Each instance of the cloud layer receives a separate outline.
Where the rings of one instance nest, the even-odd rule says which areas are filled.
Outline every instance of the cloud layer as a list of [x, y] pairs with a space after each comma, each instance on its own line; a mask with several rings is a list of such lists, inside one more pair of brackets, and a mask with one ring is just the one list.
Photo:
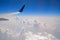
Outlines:
[[[29, 37], [32, 36], [33, 39], [35, 40], [42, 39], [43, 40], [43, 39], [45, 40], [46, 39], [46, 40], [52, 40], [55, 39], [56, 40], [56, 37], [53, 38], [53, 34], [58, 33], [58, 32], [55, 31], [59, 31], [60, 32], [58, 28], [60, 27], [60, 20], [59, 17], [41, 17], [41, 16], [38, 16], [38, 17], [33, 17], [33, 16], [30, 16], [30, 17], [29, 16], [12, 16], [12, 17], [7, 17], [9, 19], [9, 21], [0, 21], [0, 28], [2, 30], [2, 32], [5, 32], [6, 30], [9, 35], [12, 35], [13, 37], [19, 37], [20, 34], [22, 36], [21, 38], [24, 36], [24, 37], [26, 37], [26, 35], [28, 35], [29, 39], [26, 39], [26, 40], [31, 40], [31, 38]], [[35, 37], [36, 36], [38, 39], [34, 39]], [[43, 35], [42, 34], [45, 34], [46, 36]], [[40, 36], [38, 36], [38, 33]], [[46, 35], [46, 33], [48, 34]], [[49, 39], [47, 37], [49, 37]], [[26, 33], [28, 33], [26, 34]], [[58, 26], [58, 27], [57, 27]], [[23, 35], [24, 34], [24, 35]], [[30, 35], [30, 36], [29, 35]], [[41, 36], [42, 35], [42, 36]], [[52, 38], [51, 37], [52, 37]], [[22, 39], [21, 40], [22, 40]]]

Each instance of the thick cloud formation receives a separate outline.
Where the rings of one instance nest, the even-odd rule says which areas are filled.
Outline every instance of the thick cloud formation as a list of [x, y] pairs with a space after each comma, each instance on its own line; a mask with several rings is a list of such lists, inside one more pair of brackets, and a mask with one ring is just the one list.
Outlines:
[[35, 34], [31, 33], [33, 32], [30, 32], [26, 33], [26, 40], [59, 40], [57, 39], [51, 34], [45, 33], [47, 32]]
[[[37, 17], [29, 16], [31, 17], [27, 16], [14, 16], [12, 17], [6, 17], [10, 20], [8, 21], [0, 21], [0, 28], [3, 33], [7, 31], [8, 36], [11, 36], [13, 38], [11, 39], [17, 40], [33, 40], [31, 39], [36, 40], [40, 40], [38, 39], [43, 40], [54, 40], [52, 39], [56, 40], [59, 38], [57, 36], [59, 32], [60, 32], [58, 28], [60, 27], [59, 23], [60, 25], [60, 21], [59, 17], [43, 17], [39, 16]], [[57, 28], [57, 26], [58, 26], [58, 27]], [[56, 35], [55, 36], [55, 34], [56, 34]], [[60, 36], [59, 35], [59, 37], [60, 37]], [[36, 37], [37, 37], [37, 38], [36, 39]], [[17, 39], [15, 39], [15, 38], [16, 38]], [[24, 38], [25, 39], [23, 39], [23, 38]], [[28, 39], [26, 39], [26, 38], [27, 38]]]

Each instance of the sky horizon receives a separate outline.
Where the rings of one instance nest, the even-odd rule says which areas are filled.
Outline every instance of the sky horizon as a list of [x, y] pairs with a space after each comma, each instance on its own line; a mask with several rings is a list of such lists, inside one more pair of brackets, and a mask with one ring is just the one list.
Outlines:
[[23, 13], [18, 15], [22, 15], [35, 16], [60, 16], [60, 1], [58, 0], [0, 0], [0, 14], [4, 14], [5, 13], [18, 11], [22, 6], [24, 3], [26, 5], [24, 11], [22, 12]]

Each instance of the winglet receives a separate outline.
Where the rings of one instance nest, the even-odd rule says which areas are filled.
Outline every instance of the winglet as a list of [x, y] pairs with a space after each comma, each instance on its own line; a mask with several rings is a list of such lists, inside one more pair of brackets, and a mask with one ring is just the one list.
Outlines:
[[25, 3], [19, 11], [20, 12], [22, 12], [25, 6]]

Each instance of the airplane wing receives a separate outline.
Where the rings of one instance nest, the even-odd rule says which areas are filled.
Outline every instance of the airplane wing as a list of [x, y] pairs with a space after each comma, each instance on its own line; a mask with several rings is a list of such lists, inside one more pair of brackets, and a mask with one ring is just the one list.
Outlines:
[[5, 18], [13, 15], [20, 14], [22, 11], [23, 13], [23, 10], [25, 6], [25, 4], [20, 8], [22, 9], [20, 9], [16, 12], [12, 12], [4, 14], [0, 14], [0, 20], [5, 20]]
[[19, 12], [22, 12], [25, 6], [24, 4], [21, 9], [20, 8]]

